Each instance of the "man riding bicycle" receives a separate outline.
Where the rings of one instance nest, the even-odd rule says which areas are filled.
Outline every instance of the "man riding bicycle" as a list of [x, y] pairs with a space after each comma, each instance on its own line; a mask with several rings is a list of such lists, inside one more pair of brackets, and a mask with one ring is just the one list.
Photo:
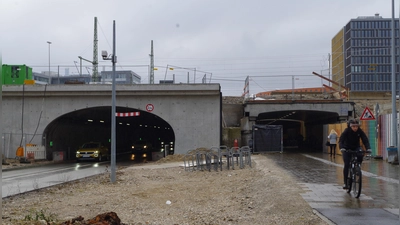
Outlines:
[[343, 189], [348, 189], [347, 179], [352, 155], [351, 153], [346, 151], [347, 150], [360, 151], [357, 154], [358, 163], [359, 161], [360, 165], [363, 159], [363, 154], [364, 154], [360, 145], [360, 139], [367, 150], [367, 152], [371, 152], [369, 140], [365, 133], [359, 126], [358, 120], [351, 119], [347, 122], [348, 126], [342, 133], [339, 140], [339, 147], [342, 153], [344, 164], [343, 174], [344, 180], [344, 184]]

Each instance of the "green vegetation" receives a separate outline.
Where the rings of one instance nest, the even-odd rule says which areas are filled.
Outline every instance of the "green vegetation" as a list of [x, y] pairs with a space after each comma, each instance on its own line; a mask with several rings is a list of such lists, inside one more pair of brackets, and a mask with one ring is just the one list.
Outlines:
[[47, 222], [47, 224], [55, 224], [56, 219], [56, 215], [52, 214], [47, 214], [46, 210], [40, 209], [42, 210], [38, 210], [40, 211], [33, 209], [31, 209], [28, 215], [26, 215], [25, 214], [24, 221], [43, 221], [43, 220]]

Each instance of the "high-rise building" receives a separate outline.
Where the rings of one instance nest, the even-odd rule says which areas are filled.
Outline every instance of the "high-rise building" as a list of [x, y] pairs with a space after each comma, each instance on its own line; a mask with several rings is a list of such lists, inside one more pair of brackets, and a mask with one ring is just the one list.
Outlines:
[[[349, 88], [350, 94], [350, 99], [371, 99], [390, 98], [391, 88], [391, 64], [391, 47], [392, 37], [391, 18], [383, 18], [376, 13], [375, 16], [365, 16], [350, 20], [332, 39], [332, 79], [340, 84]], [[395, 26], [396, 65], [399, 61], [399, 51], [397, 48], [399, 44], [399, 20], [395, 19]], [[340, 90], [339, 85], [333, 85], [333, 88]], [[396, 84], [399, 91], [398, 77]], [[397, 65], [397, 72], [397, 78], [399, 70]]]

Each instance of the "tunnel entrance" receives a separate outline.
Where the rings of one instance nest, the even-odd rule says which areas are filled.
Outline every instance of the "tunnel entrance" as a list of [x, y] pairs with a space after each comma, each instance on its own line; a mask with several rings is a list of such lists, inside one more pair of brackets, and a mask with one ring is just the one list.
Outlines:
[[256, 123], [258, 125], [278, 125], [282, 126], [283, 134], [283, 152], [323, 152], [324, 129], [323, 125], [325, 124], [338, 122], [338, 114], [334, 112], [328, 112], [313, 110], [292, 110], [290, 111], [279, 111], [260, 113], [257, 118]]
[[[83, 144], [87, 142], [95, 141], [103, 143], [111, 151], [111, 107], [106, 106], [82, 109], [65, 114], [52, 121], [45, 129], [43, 135], [43, 144], [46, 149], [46, 156], [48, 160], [52, 160], [53, 156], [53, 152], [64, 152], [65, 159], [74, 159], [76, 150]], [[148, 154], [148, 160], [152, 160], [152, 156], [157, 155], [157, 156], [169, 154], [174, 154], [175, 133], [169, 123], [156, 115], [145, 111], [132, 108], [122, 107], [116, 107], [116, 112], [120, 113], [139, 112], [132, 116], [120, 116], [116, 117], [116, 155], [130, 153], [134, 144], [138, 141], [145, 141], [151, 144], [150, 156]]]

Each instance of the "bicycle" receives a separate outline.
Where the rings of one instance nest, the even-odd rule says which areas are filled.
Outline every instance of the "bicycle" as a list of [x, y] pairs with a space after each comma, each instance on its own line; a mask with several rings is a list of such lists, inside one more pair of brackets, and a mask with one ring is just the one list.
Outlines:
[[343, 151], [351, 153], [351, 158], [349, 172], [347, 181], [348, 187], [347, 193], [350, 193], [352, 190], [355, 197], [355, 198], [359, 198], [360, 194], [361, 194], [362, 184], [362, 175], [361, 164], [358, 160], [358, 158], [357, 154], [361, 153], [370, 153], [370, 151], [359, 150], [341, 149], [342, 153]]

